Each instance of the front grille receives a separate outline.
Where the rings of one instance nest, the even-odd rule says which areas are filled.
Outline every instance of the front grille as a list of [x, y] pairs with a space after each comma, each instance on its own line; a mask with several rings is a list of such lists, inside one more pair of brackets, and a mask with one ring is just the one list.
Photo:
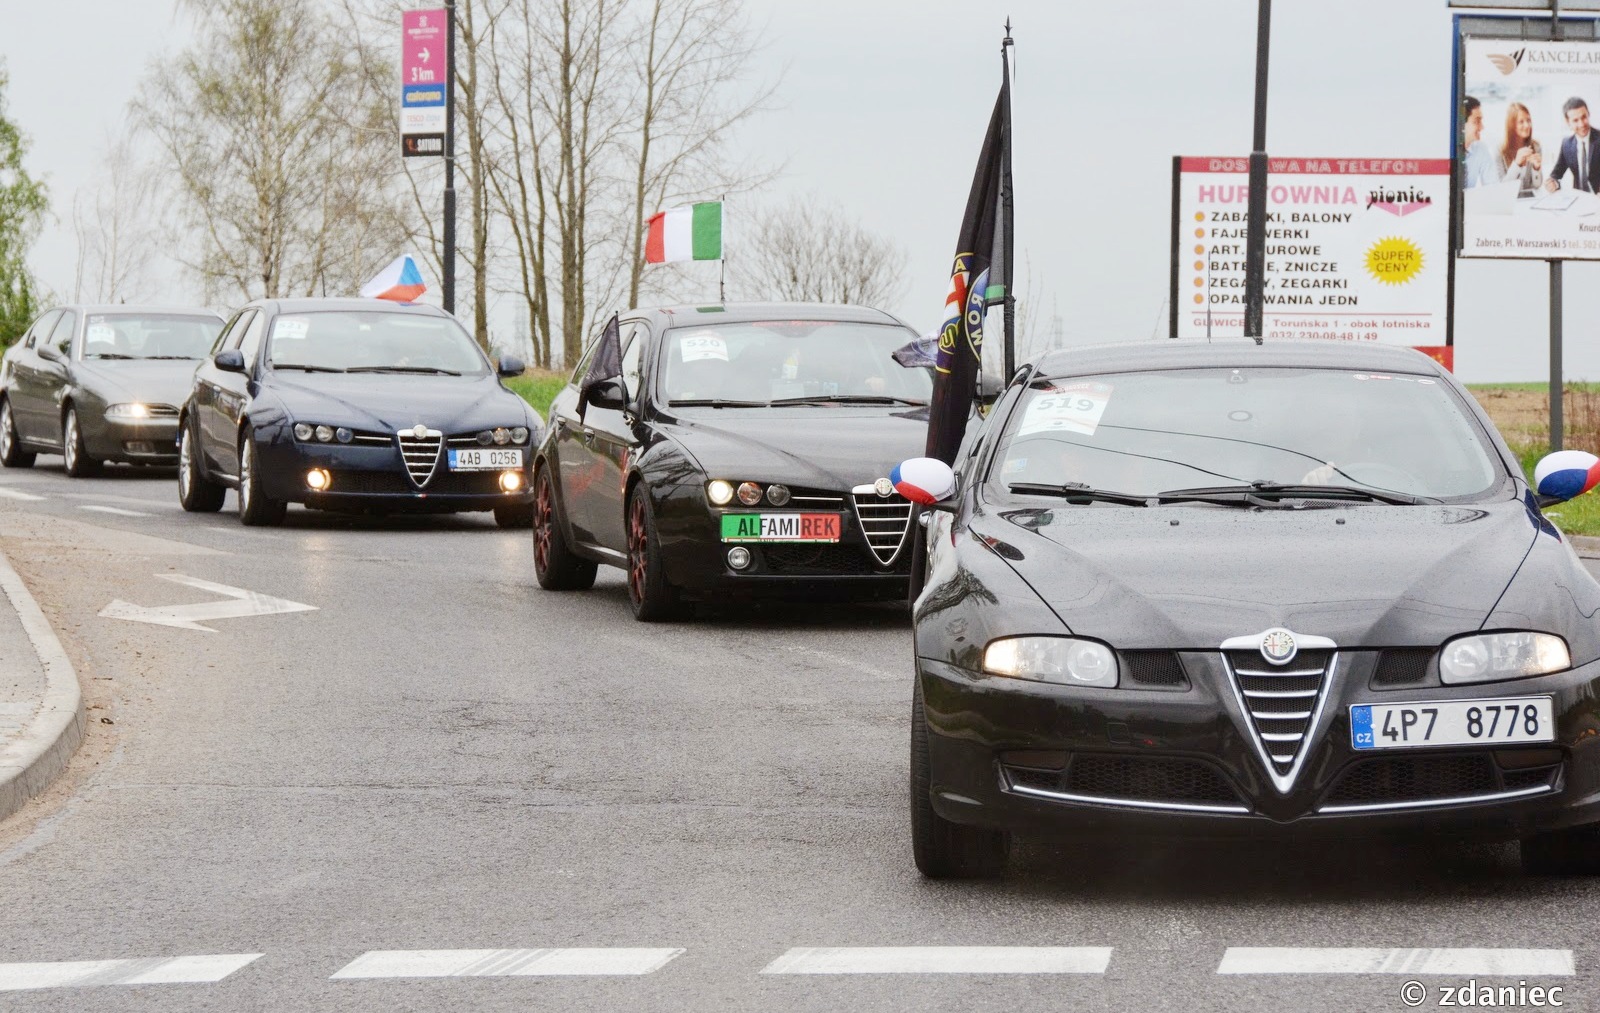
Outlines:
[[1560, 764], [1501, 771], [1488, 753], [1375, 757], [1356, 761], [1343, 771], [1326, 797], [1324, 806], [1375, 806], [1435, 801], [1442, 802], [1552, 786], [1560, 770]]
[[[329, 493], [362, 494], [410, 494], [416, 491], [406, 476], [396, 471], [341, 471], [332, 471]], [[440, 473], [427, 490], [431, 495], [500, 494], [497, 472], [447, 472]]]
[[395, 437], [372, 432], [355, 431], [352, 436], [352, 443], [359, 445], [393, 447], [395, 442]]
[[1238, 795], [1215, 769], [1199, 761], [1175, 758], [1162, 758], [1107, 754], [1075, 754], [1069, 764], [1064, 784], [1069, 792], [1100, 797], [1156, 802], [1236, 803]]
[[842, 511], [845, 507], [845, 498], [842, 494], [821, 490], [802, 488], [791, 488], [791, 496], [789, 504], [795, 507], [810, 510]]
[[1403, 648], [1382, 650], [1372, 682], [1373, 687], [1387, 687], [1413, 685], [1427, 680], [1429, 664], [1435, 652], [1435, 648]]
[[1275, 774], [1281, 777], [1287, 776], [1306, 747], [1308, 734], [1326, 683], [1326, 671], [1334, 658], [1334, 652], [1326, 650], [1301, 651], [1289, 664], [1280, 667], [1269, 664], [1258, 651], [1235, 650], [1223, 652], [1228, 667], [1239, 688], [1244, 708], [1250, 717], [1253, 731]]
[[1188, 682], [1177, 653], [1169, 651], [1149, 650], [1121, 652], [1121, 659], [1130, 682], [1144, 687], [1187, 688]]
[[792, 545], [768, 544], [759, 550], [769, 572], [790, 575], [868, 575], [881, 573], [857, 546], [831, 544], [796, 544]]
[[152, 418], [177, 418], [179, 414], [179, 409], [171, 405], [159, 404], [148, 404], [146, 408], [147, 417]]
[[886, 497], [879, 496], [871, 485], [857, 486], [852, 492], [853, 500], [857, 516], [872, 552], [880, 563], [887, 565], [894, 561], [906, 540], [913, 508], [909, 500], [897, 494]]
[[409, 475], [417, 488], [426, 487], [437, 469], [441, 453], [443, 434], [435, 430], [428, 430], [426, 435], [419, 440], [410, 429], [397, 433], [399, 446]]

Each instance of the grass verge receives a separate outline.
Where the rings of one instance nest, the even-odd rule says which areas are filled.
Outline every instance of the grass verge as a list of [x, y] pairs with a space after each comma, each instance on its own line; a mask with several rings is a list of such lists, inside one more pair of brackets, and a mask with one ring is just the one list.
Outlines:
[[503, 380], [507, 387], [522, 397], [538, 412], [542, 418], [548, 420], [549, 407], [555, 396], [560, 392], [567, 382], [567, 374], [553, 371], [530, 369], [521, 376]]

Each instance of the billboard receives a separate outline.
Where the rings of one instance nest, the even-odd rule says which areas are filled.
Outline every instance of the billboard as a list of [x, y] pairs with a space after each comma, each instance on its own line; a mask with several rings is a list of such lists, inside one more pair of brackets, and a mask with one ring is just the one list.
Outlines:
[[446, 33], [449, 23], [447, 10], [442, 9], [403, 11], [400, 121], [403, 156], [443, 156], [447, 125], [448, 40]]
[[1460, 177], [1462, 186], [1460, 256], [1470, 257], [1553, 259], [1600, 259], [1600, 132], [1591, 126], [1591, 108], [1600, 114], [1600, 43], [1593, 41], [1544, 41], [1467, 36], [1462, 46]]
[[[1450, 161], [1444, 159], [1272, 158], [1269, 163], [1263, 328], [1265, 337], [1387, 342], [1412, 346], [1447, 345]], [[1246, 285], [1245, 254], [1248, 200], [1248, 158], [1183, 157], [1175, 160], [1174, 203], [1176, 216], [1171, 281], [1175, 337], [1242, 336]]]

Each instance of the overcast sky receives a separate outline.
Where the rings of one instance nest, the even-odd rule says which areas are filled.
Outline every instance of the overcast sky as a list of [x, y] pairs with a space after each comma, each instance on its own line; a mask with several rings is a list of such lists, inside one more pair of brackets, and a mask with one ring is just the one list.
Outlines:
[[[951, 0], [749, 0], [747, 8], [768, 30], [767, 67], [784, 69], [779, 109], [753, 122], [735, 140], [740, 153], [786, 168], [770, 196], [815, 193], [897, 241], [908, 253], [906, 292], [890, 309], [925, 331], [938, 324], [960, 217], [999, 78], [998, 44], [1007, 13], [1015, 36], [1014, 143], [1019, 294], [1035, 306], [1035, 337], [1048, 340], [1054, 315], [1069, 343], [1148, 340], [1166, 332], [1171, 156], [1246, 154], [1250, 146], [1256, 0], [1019, 0], [1004, 5]], [[1268, 147], [1272, 155], [1434, 158], [1450, 156], [1450, 15], [1443, 0], [1278, 0], [1274, 3]], [[10, 75], [9, 113], [32, 138], [29, 166], [48, 180], [58, 217], [35, 247], [34, 269], [53, 290], [71, 290], [75, 249], [69, 225], [73, 193], [92, 179], [141, 74], [185, 40], [172, 0], [6, 0], [0, 50]], [[1457, 371], [1467, 381], [1542, 380], [1548, 375], [1547, 267], [1541, 262], [1463, 261], [1458, 269]], [[1600, 380], [1600, 266], [1570, 263], [1565, 269], [1567, 378]], [[715, 267], [697, 264], [703, 287], [682, 293], [686, 301], [715, 296]]]

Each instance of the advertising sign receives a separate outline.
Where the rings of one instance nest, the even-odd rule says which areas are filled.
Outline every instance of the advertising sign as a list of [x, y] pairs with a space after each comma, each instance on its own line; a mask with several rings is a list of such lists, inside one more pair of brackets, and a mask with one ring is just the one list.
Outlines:
[[447, 56], [448, 15], [444, 9], [409, 10], [403, 13], [402, 76], [400, 123], [404, 156], [424, 156], [443, 155], [447, 116], [446, 87], [450, 71]]
[[1600, 111], [1600, 43], [1593, 41], [1541, 41], [1467, 37], [1463, 40], [1462, 133], [1459, 151], [1462, 192], [1461, 257], [1557, 259], [1600, 259], [1600, 124], [1591, 122]]
[[[1449, 159], [1273, 158], [1269, 163], [1263, 327], [1265, 337], [1387, 342], [1413, 346], [1446, 345], [1449, 187]], [[1172, 286], [1178, 337], [1242, 336], [1246, 280], [1245, 257], [1248, 199], [1248, 158], [1185, 157], [1177, 160], [1175, 249]]]

